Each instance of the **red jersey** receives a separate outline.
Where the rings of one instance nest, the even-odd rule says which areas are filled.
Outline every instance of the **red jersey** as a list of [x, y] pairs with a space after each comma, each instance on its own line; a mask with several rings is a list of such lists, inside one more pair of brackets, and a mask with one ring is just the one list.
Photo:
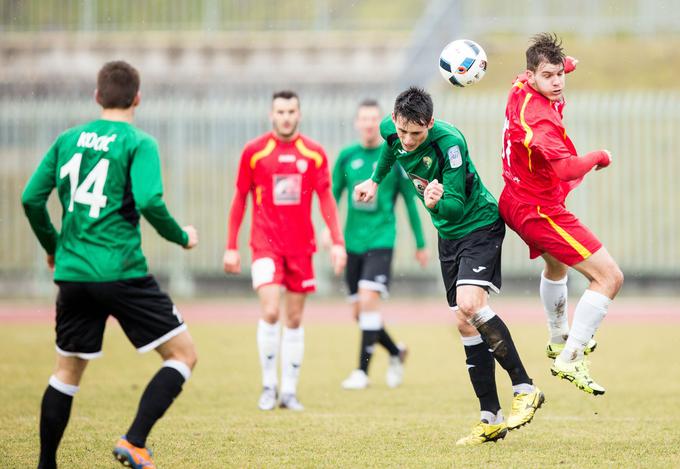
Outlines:
[[312, 196], [315, 191], [320, 195], [331, 187], [326, 154], [320, 144], [300, 134], [291, 141], [280, 141], [273, 132], [269, 132], [245, 144], [242, 155], [235, 189], [245, 197], [249, 191], [253, 198], [253, 208], [250, 245], [254, 252], [270, 252], [287, 256], [311, 254], [316, 250], [315, 237], [311, 217]]
[[539, 205], [550, 205], [563, 204], [569, 191], [578, 184], [580, 180], [565, 182], [559, 179], [551, 167], [550, 161], [578, 154], [562, 123], [562, 113], [566, 102], [562, 101], [553, 102], [535, 90], [524, 80], [517, 80], [509, 93], [506, 109], [503, 136], [503, 177], [505, 181], [505, 191], [515, 199], [523, 203]]

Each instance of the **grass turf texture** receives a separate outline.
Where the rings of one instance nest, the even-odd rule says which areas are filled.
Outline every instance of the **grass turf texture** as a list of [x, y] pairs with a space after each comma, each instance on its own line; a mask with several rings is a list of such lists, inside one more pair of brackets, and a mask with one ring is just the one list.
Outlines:
[[[174, 405], [153, 430], [148, 442], [160, 467], [631, 467], [680, 467], [678, 418], [680, 414], [680, 364], [674, 352], [680, 325], [604, 324], [593, 359], [592, 374], [608, 388], [605, 397], [592, 397], [549, 375], [550, 361], [544, 356], [545, 332], [543, 325], [509, 324], [531, 376], [546, 394], [546, 403], [529, 426], [509, 433], [503, 442], [471, 448], [456, 448], [454, 440], [468, 432], [478, 417], [477, 404], [468, 380], [461, 343], [452, 327], [439, 325], [400, 325], [392, 328], [393, 335], [412, 347], [403, 387], [391, 391], [385, 384], [386, 353], [378, 351], [370, 368], [371, 387], [364, 391], [343, 391], [339, 384], [355, 365], [359, 333], [351, 324], [306, 326], [306, 352], [298, 395], [307, 409], [302, 414], [285, 411], [262, 412], [256, 408], [260, 375], [255, 342], [255, 325], [199, 324], [190, 327], [199, 349], [199, 366]], [[115, 323], [109, 323], [103, 357], [88, 365], [58, 456], [61, 467], [92, 468], [117, 467], [111, 455], [112, 444], [128, 427], [145, 384], [161, 362], [153, 352], [139, 357]], [[0, 329], [1, 374], [0, 401], [0, 467], [35, 467], [38, 451], [38, 408], [54, 359], [52, 326], [45, 324], [4, 324]], [[506, 374], [498, 367], [499, 390], [506, 415], [510, 412], [511, 391]]]

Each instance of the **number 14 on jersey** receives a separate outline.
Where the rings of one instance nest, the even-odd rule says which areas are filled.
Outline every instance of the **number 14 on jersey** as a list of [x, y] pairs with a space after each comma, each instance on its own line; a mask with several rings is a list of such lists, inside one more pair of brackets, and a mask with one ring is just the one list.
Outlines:
[[74, 203], [78, 203], [90, 206], [89, 215], [92, 218], [98, 218], [100, 214], [100, 209], [105, 207], [107, 202], [107, 197], [103, 194], [104, 186], [107, 176], [109, 165], [109, 160], [105, 159], [101, 159], [90, 172], [79, 186], [78, 183], [82, 158], [82, 153], [76, 153], [68, 162], [61, 167], [60, 172], [60, 179], [69, 178], [71, 196], [68, 211], [73, 213]]

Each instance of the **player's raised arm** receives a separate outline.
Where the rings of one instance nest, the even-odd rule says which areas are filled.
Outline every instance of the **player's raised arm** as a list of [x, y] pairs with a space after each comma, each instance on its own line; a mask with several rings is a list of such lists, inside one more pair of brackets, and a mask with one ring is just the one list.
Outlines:
[[50, 267], [54, 267], [54, 255], [57, 246], [58, 234], [51, 220], [46, 206], [49, 195], [55, 186], [56, 156], [56, 142], [46, 154], [41, 163], [29, 180], [22, 194], [22, 204], [32, 229], [48, 256], [48, 266], [52, 258]]
[[157, 144], [153, 139], [149, 138], [140, 142], [132, 162], [130, 170], [132, 193], [136, 204], [142, 214], [163, 238], [187, 248], [193, 247], [196, 243], [195, 231], [191, 226], [192, 238], [188, 232], [181, 228], [169, 212], [162, 198], [163, 193], [160, 162]]

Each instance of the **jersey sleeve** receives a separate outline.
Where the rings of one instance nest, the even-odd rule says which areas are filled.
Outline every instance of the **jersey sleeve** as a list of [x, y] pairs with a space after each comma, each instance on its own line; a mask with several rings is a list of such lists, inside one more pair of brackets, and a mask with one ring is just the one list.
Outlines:
[[343, 192], [347, 187], [347, 183], [345, 167], [346, 163], [346, 154], [343, 152], [341, 152], [334, 166], [332, 174], [332, 190], [334, 198], [338, 205]]
[[30, 225], [44, 250], [51, 255], [55, 253], [57, 245], [58, 235], [47, 210], [47, 201], [56, 184], [57, 149], [59, 140], [58, 138], [45, 155], [40, 164], [29, 180], [22, 194], [22, 204]]
[[396, 160], [396, 156], [386, 140], [382, 145], [381, 153], [378, 160], [376, 168], [372, 174], [371, 179], [378, 184], [380, 184], [390, 171]]
[[469, 159], [468, 149], [465, 140], [461, 138], [450, 137], [443, 139], [439, 142], [439, 146], [443, 153], [443, 158], [441, 171], [444, 190], [443, 196], [432, 211], [452, 222], [457, 222], [462, 216], [464, 211], [466, 178], [467, 175], [465, 162]]
[[326, 191], [330, 189], [331, 185], [328, 163], [327, 157], [323, 148], [319, 147], [317, 151], [321, 155], [322, 159], [320, 166], [317, 169], [315, 183], [314, 182], [315, 191], [319, 194]]
[[185, 246], [188, 242], [188, 236], [170, 214], [162, 198], [163, 192], [161, 173], [160, 160], [157, 144], [152, 138], [144, 138], [139, 143], [133, 156], [130, 171], [132, 191], [136, 205], [142, 214], [162, 237], [172, 242]]
[[240, 194], [245, 195], [252, 189], [253, 181], [253, 171], [250, 165], [251, 150], [246, 146], [242, 152], [239, 167], [239, 169], [236, 181], [236, 189]]
[[417, 249], [423, 249], [425, 246], [425, 241], [423, 233], [421, 221], [418, 214], [417, 207], [415, 190], [413, 184], [399, 164], [395, 169], [397, 173], [398, 189], [404, 200], [406, 207], [409, 220], [416, 242]]

